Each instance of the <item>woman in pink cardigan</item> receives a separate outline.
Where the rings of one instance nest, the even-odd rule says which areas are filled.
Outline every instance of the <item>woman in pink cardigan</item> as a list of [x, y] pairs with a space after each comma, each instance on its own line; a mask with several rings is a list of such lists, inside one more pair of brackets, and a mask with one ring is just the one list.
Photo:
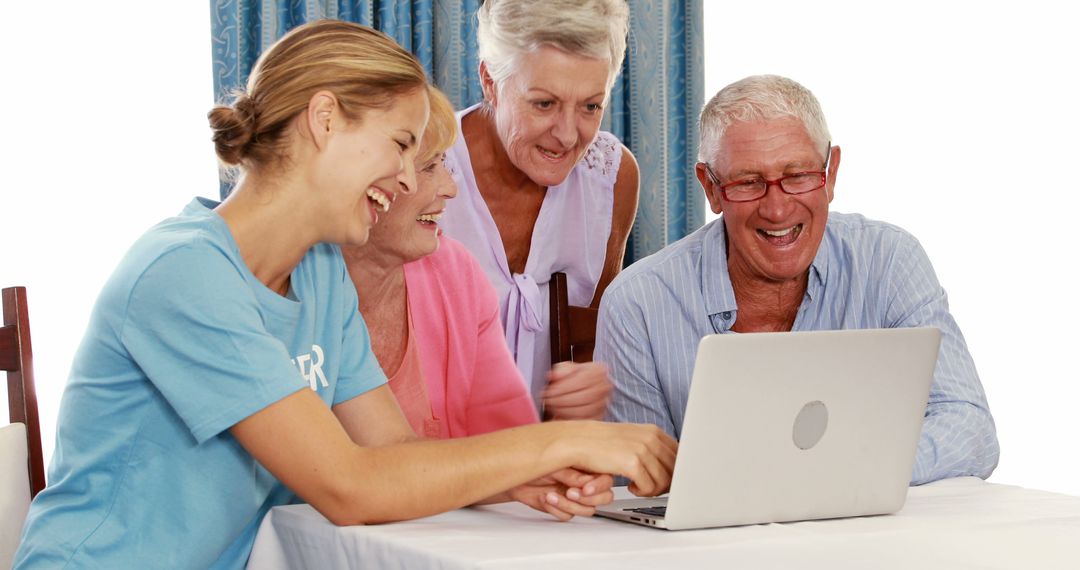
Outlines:
[[457, 195], [456, 187], [443, 164], [443, 152], [452, 142], [456, 132], [452, 107], [440, 92], [430, 97], [431, 116], [416, 159], [417, 192], [398, 195], [389, 211], [381, 214], [365, 245], [343, 248], [350, 276], [357, 287], [360, 311], [371, 333], [373, 350], [406, 417], [418, 436], [432, 438], [462, 437], [538, 422], [537, 414], [504, 340], [494, 289], [475, 260], [459, 242], [439, 235], [438, 221], [447, 200]]
[[[450, 102], [434, 88], [430, 93], [431, 116], [416, 159], [417, 191], [410, 194], [398, 193], [389, 212], [380, 213], [365, 245], [342, 248], [350, 276], [357, 288], [360, 311], [369, 330], [373, 351], [408, 422], [420, 437], [443, 439], [468, 436], [538, 422], [537, 411], [506, 344], [495, 290], [476, 261], [459, 242], [439, 235], [438, 221], [448, 200], [458, 192], [442, 160], [456, 133], [456, 122]], [[570, 503], [578, 498], [565, 487], [549, 480], [513, 489], [488, 501], [493, 502], [515, 499], [562, 519], [593, 512], [591, 506]], [[611, 487], [610, 475], [596, 478], [597, 488]]]

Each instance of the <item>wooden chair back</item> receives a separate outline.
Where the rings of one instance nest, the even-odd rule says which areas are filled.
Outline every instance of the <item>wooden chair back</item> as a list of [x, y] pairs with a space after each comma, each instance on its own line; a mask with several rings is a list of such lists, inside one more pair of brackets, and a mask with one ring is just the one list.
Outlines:
[[7, 383], [9, 418], [10, 423], [23, 423], [26, 428], [28, 463], [27, 467], [32, 497], [45, 487], [45, 480], [37, 402], [33, 373], [33, 365], [29, 320], [27, 309], [26, 291], [24, 287], [12, 287], [2, 289], [3, 313], [3, 326], [0, 330], [0, 370], [7, 371]]
[[549, 285], [549, 299], [552, 365], [562, 361], [591, 362], [594, 345], [598, 310], [588, 307], [573, 306], [569, 304], [567, 289], [567, 277], [564, 272], [553, 273]]

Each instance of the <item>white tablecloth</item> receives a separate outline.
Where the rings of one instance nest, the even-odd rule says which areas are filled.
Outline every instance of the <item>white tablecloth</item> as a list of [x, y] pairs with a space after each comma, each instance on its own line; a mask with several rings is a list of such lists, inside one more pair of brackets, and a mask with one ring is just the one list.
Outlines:
[[896, 515], [672, 532], [597, 518], [578, 518], [563, 524], [516, 503], [463, 509], [413, 521], [371, 526], [336, 527], [306, 504], [273, 508], [261, 525], [248, 568], [417, 568], [450, 569], [495, 568], [566, 570], [577, 568], [748, 568], [879, 568], [1080, 569], [1080, 497], [988, 483], [974, 478], [957, 478], [910, 489], [905, 507]]

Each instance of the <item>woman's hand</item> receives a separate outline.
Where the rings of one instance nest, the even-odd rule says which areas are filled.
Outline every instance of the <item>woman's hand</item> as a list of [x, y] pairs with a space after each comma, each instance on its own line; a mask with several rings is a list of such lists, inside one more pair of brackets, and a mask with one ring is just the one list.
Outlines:
[[613, 478], [609, 475], [595, 475], [567, 468], [509, 490], [509, 497], [539, 511], [548, 513], [560, 521], [567, 521], [576, 516], [592, 516], [595, 512], [595, 507], [610, 503], [613, 498], [612, 486]]
[[545, 419], [562, 420], [599, 420], [603, 419], [612, 387], [605, 364], [594, 362], [582, 363], [566, 362], [559, 362], [548, 373], [548, 384], [542, 395]]
[[568, 464], [578, 470], [590, 473], [603, 473], [622, 476], [631, 480], [627, 490], [638, 496], [656, 496], [669, 490], [677, 452], [678, 443], [660, 428], [652, 424], [613, 423], [589, 421], [546, 422], [534, 427], [547, 429], [553, 433], [541, 463]]

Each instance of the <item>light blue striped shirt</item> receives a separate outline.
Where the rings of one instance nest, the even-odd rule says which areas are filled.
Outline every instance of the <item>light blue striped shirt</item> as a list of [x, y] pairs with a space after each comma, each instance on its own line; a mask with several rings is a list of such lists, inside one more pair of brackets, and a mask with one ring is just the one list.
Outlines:
[[[942, 330], [942, 341], [912, 477], [913, 485], [949, 477], [968, 476], [988, 477], [997, 465], [999, 450], [994, 423], [976, 369], [959, 328], [949, 312], [946, 294], [938, 281], [926, 253], [915, 238], [898, 227], [852, 214], [830, 213], [824, 237], [810, 269], [807, 290], [792, 331], [933, 326]], [[608, 420], [656, 424], [677, 439], [680, 435], [698, 342], [704, 335], [730, 332], [738, 313], [727, 265], [725, 230], [722, 216], [681, 240], [625, 269], [608, 287], [601, 301], [594, 358], [608, 365], [615, 387], [608, 410]]]

